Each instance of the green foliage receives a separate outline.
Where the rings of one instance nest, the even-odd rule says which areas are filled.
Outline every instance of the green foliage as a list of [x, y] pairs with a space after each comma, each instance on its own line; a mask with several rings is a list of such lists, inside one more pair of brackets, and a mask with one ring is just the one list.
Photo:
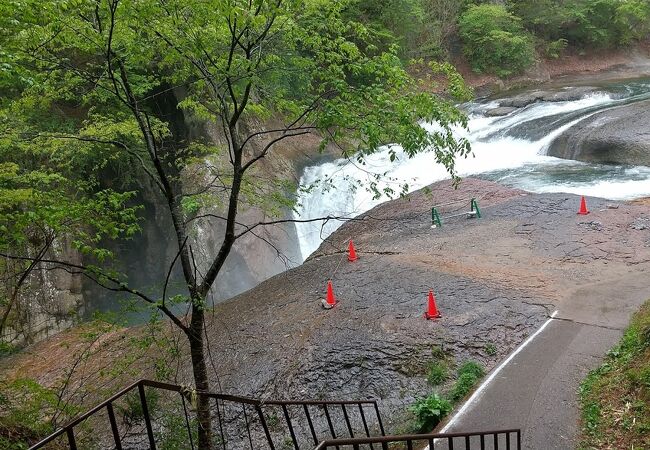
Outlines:
[[415, 404], [410, 407], [409, 411], [413, 413], [417, 420], [417, 430], [420, 432], [429, 432], [451, 411], [452, 407], [451, 403], [446, 399], [434, 393], [427, 397], [417, 400]]
[[474, 361], [468, 361], [463, 363], [458, 370], [458, 375], [460, 376], [465, 374], [469, 374], [475, 376], [476, 378], [480, 378], [484, 376], [485, 372], [482, 366], [478, 363]]
[[381, 48], [385, 50], [389, 48], [391, 44], [399, 44], [401, 56], [406, 56], [417, 45], [418, 35], [424, 24], [425, 14], [422, 0], [388, 0], [381, 2], [370, 0], [352, 0], [345, 10], [345, 17], [364, 23], [377, 39]]
[[452, 389], [450, 394], [450, 398], [455, 402], [461, 400], [470, 392], [477, 382], [478, 378], [474, 375], [470, 373], [466, 373], [459, 376], [454, 385]]
[[[137, 389], [130, 392], [123, 397], [125, 404], [117, 407], [118, 410], [122, 415], [124, 422], [128, 424], [135, 424], [144, 419], [144, 412], [139, 393]], [[155, 389], [151, 389], [145, 388], [145, 396], [149, 413], [152, 414], [160, 408], [160, 393]]]
[[0, 448], [11, 450], [22, 450], [28, 448], [28, 443], [43, 437], [53, 431], [55, 427], [55, 417], [62, 415], [69, 418], [78, 413], [78, 409], [60, 401], [56, 391], [44, 387], [32, 379], [17, 379], [2, 386], [0, 393]]
[[19, 347], [3, 341], [0, 341], [0, 358], [11, 355], [19, 351], [20, 349]]
[[493, 343], [487, 343], [485, 347], [485, 351], [488, 356], [493, 356], [497, 354], [497, 348], [495, 344]]
[[460, 18], [459, 23], [460, 35], [463, 41], [465, 53], [473, 69], [477, 72], [497, 73], [501, 78], [520, 73], [534, 63], [534, 51], [533, 40], [530, 34], [524, 29], [520, 19], [507, 11], [504, 6], [487, 4], [470, 7]]
[[447, 355], [442, 347], [435, 345], [434, 344], [431, 348], [431, 353], [434, 358], [439, 359], [443, 359], [447, 357]]
[[[309, 0], [270, 1], [136, 0], [27, 0], [0, 7], [7, 29], [0, 34], [1, 59], [13, 65], [1, 78], [14, 86], [10, 95], [0, 101], [0, 226], [4, 226], [2, 250], [20, 248], [27, 255], [35, 242], [71, 242], [84, 256], [83, 273], [104, 286], [141, 297], [168, 316], [191, 337], [184, 323], [201, 330], [206, 298], [236, 238], [262, 230], [260, 224], [246, 225], [236, 213], [252, 205], [275, 217], [294, 207], [294, 189], [284, 176], [256, 170], [258, 160], [273, 158], [278, 143], [310, 134], [314, 152], [335, 143], [344, 156], [361, 164], [385, 144], [400, 144], [405, 159], [429, 150], [455, 179], [455, 157], [469, 155], [469, 141], [455, 138], [455, 129], [467, 126], [467, 118], [452, 99], [444, 99], [422, 92], [402, 64], [402, 52], [390, 29], [397, 17], [410, 17], [419, 6], [418, 0], [393, 1], [390, 8], [379, 8], [368, 2]], [[191, 321], [181, 320], [167, 308], [175, 299], [152, 297], [131, 288], [110, 266], [111, 253], [102, 245], [106, 240], [129, 238], [138, 231], [135, 191], [145, 184], [159, 193], [174, 224], [184, 285], [191, 294]], [[227, 213], [228, 229], [209, 271], [196, 270], [186, 237], [198, 249], [202, 222], [222, 221]], [[219, 145], [210, 142], [213, 136], [197, 137], [186, 123], [216, 124]], [[352, 8], [373, 9], [381, 26], [370, 25], [349, 13]], [[465, 91], [461, 78], [444, 66], [441, 73], [450, 74], [448, 92], [460, 97]], [[126, 419], [138, 419], [138, 401], [125, 408]], [[278, 130], [256, 130], [269, 124], [293, 124]], [[422, 121], [437, 123], [436, 131], [429, 132], [419, 125]], [[322, 138], [320, 146], [313, 145], [313, 136]], [[198, 435], [207, 438], [205, 422]], [[163, 376], [168, 372], [161, 364], [157, 372]], [[406, 33], [409, 21], [399, 23]]]
[[606, 48], [624, 46], [647, 37], [650, 32], [650, 4], [645, 0], [510, 0], [509, 5], [515, 14], [522, 18], [526, 27], [547, 42], [547, 52], [550, 57], [555, 57], [563, 40], [572, 45], [583, 47]]
[[427, 380], [431, 385], [436, 386], [441, 384], [448, 378], [449, 374], [448, 368], [447, 364], [443, 361], [437, 361], [430, 364], [427, 375]]
[[458, 370], [458, 378], [451, 390], [450, 397], [453, 401], [458, 401], [464, 398], [472, 389], [476, 384], [485, 374], [484, 370], [480, 364], [472, 361], [467, 361]]
[[[162, 450], [175, 450], [187, 447], [189, 441], [187, 425], [183, 414], [167, 413], [160, 419], [161, 426], [155, 430], [156, 439], [158, 446]], [[190, 429], [192, 434], [192, 442], [196, 443], [198, 438], [197, 431], [197, 425], [196, 418], [193, 417], [189, 422]]]
[[579, 393], [582, 409], [582, 437], [581, 448], [604, 448], [616, 446], [618, 448], [646, 448], [650, 443], [650, 360], [650, 300], [634, 316], [630, 325], [626, 330], [618, 345], [610, 350], [602, 366], [590, 372], [581, 384]]
[[545, 52], [546, 56], [550, 58], [555, 59], [559, 58], [568, 45], [568, 41], [563, 38], [557, 39], [559, 40], [552, 41], [546, 44]]

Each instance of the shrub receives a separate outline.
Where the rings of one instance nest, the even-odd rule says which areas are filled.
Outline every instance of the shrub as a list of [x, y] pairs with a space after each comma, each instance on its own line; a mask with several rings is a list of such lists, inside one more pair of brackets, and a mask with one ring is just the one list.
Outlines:
[[477, 378], [481, 378], [486, 374], [482, 366], [478, 363], [474, 361], [467, 361], [458, 369], [458, 373], [460, 377], [464, 374], [469, 374], [473, 375]]
[[[125, 423], [130, 425], [139, 422], [144, 418], [144, 412], [140, 397], [139, 392], [136, 390], [129, 393], [124, 396], [125, 406], [120, 405], [118, 408], [122, 415]], [[147, 408], [150, 413], [158, 409], [159, 405], [160, 395], [158, 391], [153, 389], [145, 389], [145, 394], [147, 402]]]
[[448, 370], [447, 365], [443, 362], [433, 362], [429, 367], [427, 378], [428, 381], [431, 385], [436, 386], [444, 382], [448, 377]]
[[485, 351], [488, 356], [493, 356], [497, 354], [497, 349], [496, 345], [492, 343], [488, 343], [485, 347]]
[[33, 442], [52, 432], [55, 427], [51, 420], [55, 414], [60, 414], [62, 419], [76, 415], [80, 410], [72, 405], [60, 403], [56, 391], [42, 386], [32, 379], [18, 379], [2, 385], [0, 396], [0, 448], [10, 450], [23, 450], [29, 447], [28, 442]]
[[639, 40], [647, 36], [650, 32], [650, 5], [647, 0], [624, 0], [616, 3], [615, 14], [613, 23], [617, 31], [617, 44], [621, 45], [625, 45], [635, 40]]
[[20, 348], [9, 343], [2, 341], [0, 341], [0, 358], [11, 355], [18, 352]]
[[430, 431], [451, 411], [452, 407], [451, 403], [446, 399], [434, 393], [424, 398], [417, 400], [418, 401], [408, 409], [416, 416], [417, 422], [417, 431], [422, 432], [426, 432]]
[[[508, 3], [514, 14], [522, 18], [525, 27], [535, 33], [535, 35], [547, 41], [552, 41], [549, 45], [559, 43], [560, 39], [565, 39], [573, 45], [584, 47], [611, 47], [625, 45], [644, 38], [650, 33], [650, 3], [646, 0], [513, 0]], [[555, 48], [547, 49], [547, 56], [553, 57]]]
[[459, 377], [453, 387], [450, 395], [453, 401], [458, 401], [464, 398], [471, 390], [474, 386], [478, 380], [478, 377], [470, 373], [465, 373]]
[[480, 378], [484, 376], [484, 369], [477, 363], [472, 361], [468, 361], [461, 366], [458, 371], [459, 376], [451, 391], [451, 399], [456, 402], [465, 397], [473, 388]]
[[459, 21], [459, 30], [464, 46], [464, 51], [474, 71], [495, 73], [503, 78], [521, 72], [533, 64], [534, 60], [534, 46], [532, 36], [524, 29], [520, 19], [507, 11], [502, 5], [483, 4], [469, 8], [461, 17]]
[[559, 58], [568, 45], [568, 41], [563, 38], [559, 39], [548, 43], [547, 42], [545, 52], [547, 57], [554, 59]]

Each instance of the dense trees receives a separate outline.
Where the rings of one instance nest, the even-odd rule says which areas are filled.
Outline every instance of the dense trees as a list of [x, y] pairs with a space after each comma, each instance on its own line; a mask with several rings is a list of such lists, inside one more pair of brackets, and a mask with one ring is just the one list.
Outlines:
[[[650, 33], [650, 3], [645, 0], [509, 0], [505, 1], [487, 0], [391, 0], [389, 4], [360, 0], [352, 3], [348, 10], [362, 21], [379, 30], [388, 30], [402, 46], [402, 57], [448, 58], [458, 56], [458, 43], [462, 46], [469, 63], [476, 70], [506, 76], [519, 73], [533, 63], [533, 46], [543, 57], [558, 57], [568, 45], [583, 52], [593, 49], [614, 48], [628, 45], [648, 37]], [[461, 28], [471, 29], [475, 32], [463, 32]], [[500, 25], [489, 25], [493, 19]]]
[[635, 40], [646, 38], [650, 30], [650, 4], [644, 0], [572, 0], [568, 1], [548, 0], [537, 1], [525, 0], [511, 0], [509, 4], [512, 11], [524, 20], [524, 24], [540, 38], [549, 41], [564, 39], [570, 44], [581, 47], [609, 48], [628, 44]]
[[[188, 0], [105, 0], [23, 1], [5, 8], [7, 31], [0, 36], [4, 64], [1, 77], [8, 95], [2, 99], [0, 153], [0, 219], [5, 235], [13, 238], [1, 243], [4, 260], [19, 264], [14, 274], [21, 276], [34, 267], [81, 274], [109, 290], [126, 293], [158, 310], [187, 338], [194, 384], [199, 391], [210, 390], [204, 343], [207, 298], [236, 240], [282, 219], [245, 224], [238, 213], [247, 204], [263, 205], [272, 210], [291, 206], [291, 194], [282, 189], [280, 180], [259, 175], [258, 165], [284, 141], [311, 133], [321, 138], [321, 148], [332, 143], [340, 147], [342, 155], [360, 161], [384, 144], [399, 143], [408, 155], [431, 150], [454, 176], [454, 158], [470, 151], [466, 141], [453, 139], [452, 127], [465, 125], [465, 116], [448, 101], [420, 92], [398, 58], [398, 47], [381, 41], [389, 32], [377, 33], [347, 13], [348, 2], [311, 0], [200, 1]], [[185, 289], [184, 296], [170, 296], [166, 284], [155, 293], [139, 291], [106, 264], [111, 255], [100, 246], [105, 240], [132, 236], [138, 230], [137, 207], [130, 203], [134, 186], [128, 179], [145, 180], [155, 188], [171, 219], [177, 251], [175, 258], [160, 263], [181, 268]], [[186, 135], [171, 110], [218, 126], [220, 142]], [[196, 261], [196, 250], [205, 245], [196, 229], [219, 224], [225, 230], [215, 256], [207, 261]], [[207, 399], [200, 396], [197, 404], [199, 448], [211, 448], [211, 417]], [[80, 261], [67, 260], [47, 251], [67, 239], [85, 257]], [[20, 250], [20, 238], [30, 239], [27, 227], [36, 227], [47, 235], [36, 240], [44, 251]], [[254, 132], [246, 125], [251, 121], [265, 121], [274, 116], [279, 125]], [[440, 124], [437, 132], [427, 133], [418, 123], [424, 120]], [[450, 77], [450, 92], [463, 92], [459, 77]], [[178, 313], [177, 303], [188, 305], [188, 314]]]
[[461, 16], [459, 24], [460, 35], [465, 44], [464, 52], [475, 71], [496, 73], [501, 76], [507, 76], [520, 72], [534, 62], [534, 50], [533, 39], [524, 29], [519, 18], [511, 14], [503, 6], [486, 4], [471, 7]]

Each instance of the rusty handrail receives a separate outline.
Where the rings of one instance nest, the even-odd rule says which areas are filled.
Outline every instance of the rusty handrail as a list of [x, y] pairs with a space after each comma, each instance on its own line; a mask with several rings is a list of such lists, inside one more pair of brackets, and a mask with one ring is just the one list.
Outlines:
[[[73, 428], [102, 409], [106, 408], [115, 442], [116, 448], [121, 449], [121, 439], [117, 433], [117, 427], [113, 405], [115, 401], [137, 388], [139, 392], [148, 437], [151, 448], [155, 450], [155, 445], [151, 422], [144, 393], [144, 387], [150, 387], [179, 393], [183, 397], [183, 386], [145, 379], [141, 379], [131, 384], [89, 410], [68, 422], [62, 427], [29, 448], [29, 450], [37, 450], [66, 433], [68, 439], [68, 443], [71, 450], [76, 450], [77, 446]], [[290, 400], [260, 400], [247, 397], [209, 392], [197, 391], [197, 395], [204, 396], [218, 400], [238, 403], [254, 407], [258, 415], [270, 448], [275, 449], [262, 409], [263, 406], [278, 406], [283, 408], [284, 414], [291, 432], [291, 421], [286, 410], [287, 406], [303, 406], [314, 441], [318, 442], [307, 408], [309, 406], [323, 406], [327, 415], [327, 406], [340, 406], [346, 418], [347, 426], [351, 429], [345, 406], [357, 405], [360, 409], [365, 405], [372, 406], [376, 414], [381, 434], [385, 435], [383, 425], [376, 400], [359, 400], [355, 401], [345, 400], [341, 401], [329, 400], [296, 401]], [[367, 434], [369, 434], [365, 416], [361, 410], [362, 419]], [[292, 439], [297, 446], [296, 439], [292, 432]], [[330, 423], [330, 428], [334, 437], [332, 428]]]

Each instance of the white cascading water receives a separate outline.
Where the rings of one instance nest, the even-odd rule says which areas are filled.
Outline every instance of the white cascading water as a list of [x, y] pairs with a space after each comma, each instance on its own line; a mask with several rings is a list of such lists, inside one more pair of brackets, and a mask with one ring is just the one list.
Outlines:
[[[462, 177], [475, 175], [534, 192], [567, 192], [622, 200], [650, 195], [650, 167], [597, 166], [546, 156], [546, 150], [551, 142], [564, 131], [581, 120], [603, 109], [630, 101], [630, 96], [626, 99], [603, 92], [589, 95], [577, 101], [535, 103], [504, 117], [485, 117], [483, 111], [496, 107], [496, 103], [476, 103], [465, 105], [469, 118], [468, 130], [459, 129], [456, 134], [467, 138], [472, 146], [473, 156], [455, 161], [457, 172]], [[359, 184], [368, 185], [372, 178], [369, 173], [385, 173], [384, 180], [379, 183], [379, 189], [391, 187], [398, 192], [402, 183], [408, 183], [410, 192], [449, 177], [444, 167], [435, 161], [433, 153], [422, 153], [410, 159], [400, 152], [398, 161], [391, 162], [386, 148], [367, 158], [365, 166], [360, 167], [344, 159], [306, 168], [301, 178], [301, 186], [310, 186], [319, 180], [330, 179], [336, 188], [317, 187], [299, 195], [299, 207], [295, 215], [296, 219], [309, 219], [328, 216], [355, 217], [389, 198], [373, 199], [373, 194]], [[303, 259], [312, 253], [328, 235], [341, 225], [341, 221], [296, 223]], [[539, 125], [549, 126], [548, 133], [540, 137], [529, 137], [539, 133]], [[638, 99], [648, 98], [649, 87], [637, 95]], [[431, 129], [436, 125], [424, 124], [424, 128]]]

